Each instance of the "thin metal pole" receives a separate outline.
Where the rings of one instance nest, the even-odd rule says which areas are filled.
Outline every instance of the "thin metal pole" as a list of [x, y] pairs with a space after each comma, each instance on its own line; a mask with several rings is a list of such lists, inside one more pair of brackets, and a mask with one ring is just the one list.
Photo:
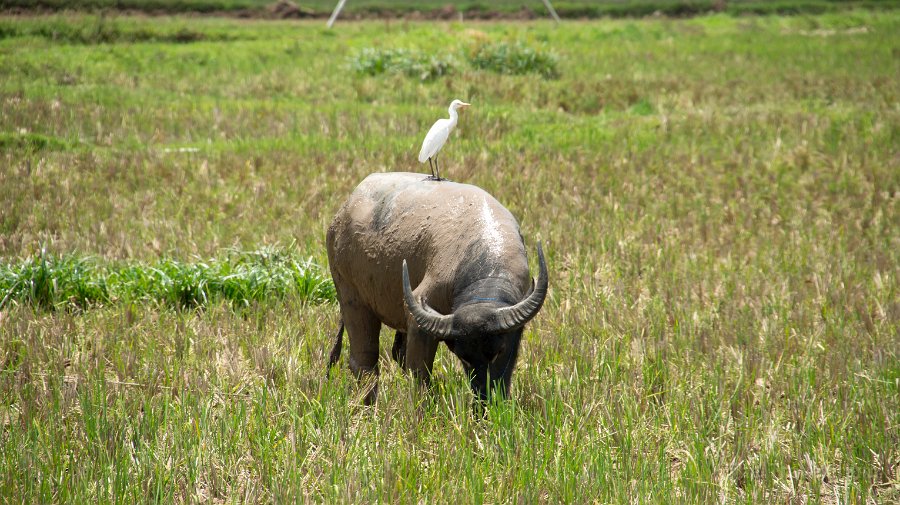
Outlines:
[[550, 0], [543, 0], [543, 2], [545, 6], [548, 10], [556, 22], [556, 23], [560, 23], [561, 22], [560, 18], [551, 3]]
[[[327, 28], [330, 29], [333, 25], [345, 4], [347, 0], [340, 0], [336, 6], [327, 23]], [[545, 2], [548, 0], [544, 0]]]

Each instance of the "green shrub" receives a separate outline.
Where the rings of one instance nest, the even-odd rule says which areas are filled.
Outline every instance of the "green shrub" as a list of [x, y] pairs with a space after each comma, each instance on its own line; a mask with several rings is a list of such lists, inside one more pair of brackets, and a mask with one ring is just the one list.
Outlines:
[[425, 81], [431, 80], [454, 73], [456, 69], [456, 64], [453, 60], [404, 49], [385, 49], [365, 48], [351, 59], [351, 67], [357, 74], [374, 76], [386, 73], [399, 74]]
[[473, 67], [503, 74], [520, 75], [530, 73], [536, 73], [545, 78], [554, 79], [559, 77], [558, 60], [555, 55], [531, 47], [520, 42], [514, 43], [499, 42], [478, 45], [467, 53], [468, 60]]

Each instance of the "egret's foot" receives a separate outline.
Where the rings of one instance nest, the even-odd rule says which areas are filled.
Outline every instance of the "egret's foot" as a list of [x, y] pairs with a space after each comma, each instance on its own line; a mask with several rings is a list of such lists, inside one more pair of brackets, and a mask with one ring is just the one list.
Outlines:
[[445, 181], [448, 179], [438, 177], [433, 175], [432, 175], [428, 177], [427, 176], [426, 180], [439, 182], [441, 181]]

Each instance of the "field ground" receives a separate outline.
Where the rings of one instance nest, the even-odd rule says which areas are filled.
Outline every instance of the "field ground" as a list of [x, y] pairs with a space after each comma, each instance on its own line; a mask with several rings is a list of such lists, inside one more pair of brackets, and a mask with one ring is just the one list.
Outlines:
[[[900, 498], [900, 270], [900, 14], [856, 12], [846, 15], [585, 22], [569, 23], [350, 23], [328, 32], [320, 24], [213, 19], [56, 17], [0, 18], [0, 259], [18, 265], [41, 250], [137, 264], [215, 257], [228, 247], [247, 251], [274, 244], [325, 266], [324, 231], [338, 205], [367, 173], [423, 169], [413, 159], [426, 128], [458, 97], [472, 103], [444, 154], [446, 175], [487, 188], [519, 218], [530, 251], [542, 239], [551, 269], [551, 293], [540, 316], [528, 326], [510, 400], [492, 405], [485, 419], [472, 418], [471, 392], [447, 349], [439, 350], [433, 391], [423, 392], [386, 357], [392, 334], [384, 331], [381, 388], [378, 406], [366, 409], [345, 362], [331, 380], [324, 379], [325, 356], [338, 319], [336, 305], [287, 296], [242, 305], [220, 300], [192, 310], [141, 299], [75, 307], [63, 302], [54, 310], [18, 300], [0, 310], [0, 497], [2, 502], [370, 502], [599, 502], [896, 503]], [[519, 41], [559, 57], [558, 78], [497, 74], [466, 64], [467, 50], [492, 41]], [[413, 50], [454, 60], [451, 74], [426, 81], [401, 73], [359, 76], [350, 64], [363, 48]]]

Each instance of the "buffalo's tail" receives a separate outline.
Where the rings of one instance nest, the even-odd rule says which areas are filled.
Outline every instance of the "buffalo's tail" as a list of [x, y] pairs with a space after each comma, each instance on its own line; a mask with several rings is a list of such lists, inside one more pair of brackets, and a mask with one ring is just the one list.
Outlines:
[[330, 374], [330, 370], [337, 362], [339, 360], [342, 349], [342, 345], [344, 329], [344, 325], [343, 320], [340, 320], [339, 326], [330, 355], [328, 364], [326, 368], [326, 377]]

